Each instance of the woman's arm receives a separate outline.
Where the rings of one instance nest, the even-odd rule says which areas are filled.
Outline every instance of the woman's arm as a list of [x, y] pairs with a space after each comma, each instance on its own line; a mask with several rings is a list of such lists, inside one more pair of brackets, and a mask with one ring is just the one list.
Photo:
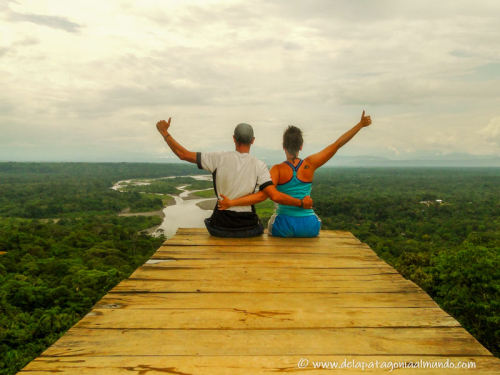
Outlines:
[[269, 185], [262, 191], [232, 200], [221, 194], [223, 200], [218, 200], [218, 206], [219, 210], [223, 210], [233, 206], [245, 206], [259, 203], [265, 200], [269, 197], [275, 202], [285, 205], [301, 207], [309, 209], [312, 208], [313, 200], [308, 196], [301, 200], [301, 199], [294, 198], [278, 191], [275, 186], [279, 180], [279, 169], [277, 166], [273, 166], [270, 171], [271, 177], [274, 185]]
[[244, 206], [253, 205], [262, 202], [268, 198], [267, 194], [262, 191], [258, 191], [260, 192], [248, 195], [232, 200], [226, 196], [222, 194], [220, 195], [223, 199], [218, 201], [218, 210], [224, 210], [234, 206]]
[[[232, 200], [221, 194], [223, 200], [218, 200], [218, 206], [219, 210], [223, 210], [229, 208], [233, 206], [244, 206], [256, 204], [261, 202], [267, 199], [268, 195], [263, 191], [259, 191], [258, 193], [251, 194]], [[272, 181], [274, 185], [273, 186], [277, 184], [279, 180], [279, 170], [276, 165], [271, 168], [269, 172], [271, 176]]]
[[218, 201], [218, 209], [223, 210], [235, 206], [245, 206], [259, 203], [265, 200], [269, 197], [275, 202], [285, 205], [300, 207], [307, 209], [312, 208], [313, 200], [308, 196], [304, 197], [304, 199], [297, 199], [278, 191], [274, 185], [269, 185], [262, 191], [232, 200], [222, 194], [221, 195], [223, 199]]
[[370, 116], [365, 116], [365, 111], [363, 111], [360, 122], [351, 129], [342, 135], [338, 140], [321, 151], [306, 158], [313, 168], [316, 169], [320, 167], [332, 158], [340, 148], [352, 139], [363, 127], [367, 127], [371, 124], [371, 120]]

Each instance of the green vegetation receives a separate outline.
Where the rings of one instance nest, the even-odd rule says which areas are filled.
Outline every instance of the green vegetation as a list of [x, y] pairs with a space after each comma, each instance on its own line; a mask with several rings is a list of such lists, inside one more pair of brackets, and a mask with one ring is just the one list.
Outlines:
[[[44, 218], [77, 217], [80, 212], [97, 215], [117, 213], [128, 207], [133, 211], [154, 211], [162, 208], [158, 200], [144, 197], [136, 191], [122, 193], [111, 189], [115, 182], [136, 178], [154, 178], [179, 175], [193, 175], [205, 173], [194, 166], [186, 164], [121, 163], [10, 163], [0, 163], [0, 217]], [[186, 179], [181, 178], [165, 184], [176, 190], [174, 185], [180, 181], [190, 181], [197, 186], [200, 182], [190, 178]], [[205, 180], [201, 185], [208, 187]], [[156, 193], [162, 193], [162, 191], [150, 191]]]
[[[369, 168], [323, 168], [316, 173], [311, 194], [314, 201], [314, 209], [322, 220], [322, 229], [348, 230], [365, 242], [381, 257], [406, 277], [420, 286], [446, 311], [455, 318], [486, 347], [498, 357], [500, 352], [500, 169], [484, 168], [473, 169]], [[256, 206], [262, 222], [266, 224], [273, 211], [273, 203], [268, 200]]]
[[136, 201], [131, 203], [129, 212], [146, 212], [150, 211], [161, 210], [165, 206], [164, 201], [161, 196], [151, 194], [145, 195], [147, 194], [141, 194], [141, 198]]
[[216, 198], [213, 188], [209, 190], [198, 191], [191, 194], [201, 198]]
[[168, 195], [158, 195], [154, 193], [140, 193], [142, 199], [138, 202], [141, 204], [132, 205], [128, 212], [132, 213], [139, 212], [146, 212], [151, 211], [162, 210], [165, 206], [170, 205], [175, 203], [175, 199]]
[[174, 181], [173, 182], [175, 186], [182, 185], [189, 185], [189, 190], [195, 190], [213, 188], [213, 182], [211, 181], [201, 180], [197, 180], [193, 178], [187, 177], [177, 177], [170, 180]]
[[179, 186], [173, 183], [172, 179], [164, 179], [160, 180], [152, 180], [149, 185], [134, 185], [130, 184], [125, 187], [120, 189], [120, 191], [137, 192], [155, 193], [164, 194], [180, 194], [182, 191], [176, 188], [175, 186]]
[[[133, 191], [164, 194], [178, 194], [183, 192], [175, 187], [184, 185], [188, 186], [189, 190], [204, 189], [213, 187], [212, 181], [198, 180], [191, 177], [173, 177], [175, 178], [170, 178], [151, 180], [132, 180], [127, 183], [121, 183], [120, 185], [125, 187], [119, 189], [121, 191]], [[149, 183], [142, 185], [133, 185], [136, 183]]]
[[[134, 191], [117, 192], [109, 188], [117, 181], [203, 173], [194, 166], [184, 164], [74, 163], [0, 163], [0, 251], [7, 251], [0, 258], [0, 374], [14, 374], [49, 346], [86, 314], [98, 300], [151, 256], [163, 240], [142, 234], [143, 229], [160, 224], [160, 217], [117, 217], [117, 213], [130, 206], [132, 212], [158, 210], [169, 197], [154, 194], [157, 190], [187, 184], [193, 189], [210, 188], [213, 182], [186, 178], [158, 180], [173, 182], [153, 184], [154, 190], [144, 195]], [[498, 191], [500, 184], [500, 169], [369, 169], [325, 168], [317, 172], [312, 191], [316, 213], [321, 217], [324, 229], [349, 230], [406, 277], [417, 283], [496, 356], [500, 355], [500, 197]], [[274, 203], [268, 200], [257, 205], [259, 215], [265, 224], [274, 211]], [[204, 197], [214, 192], [204, 191], [195, 194]], [[62, 218], [56, 224], [46, 218]]]
[[161, 223], [159, 216], [139, 217], [96, 216], [79, 219], [61, 219], [56, 223], [42, 223], [38, 220], [7, 218], [0, 221], [0, 250], [7, 252], [0, 259], [0, 374], [14, 374], [54, 342], [67, 330], [84, 316], [98, 300], [123, 279], [128, 277], [139, 266], [149, 259], [165, 238], [156, 238], [137, 232]]
[[[322, 229], [348, 230], [376, 251], [378, 255], [425, 290], [442, 308], [455, 318], [486, 347], [496, 355], [500, 355], [500, 169], [374, 169], [326, 168], [317, 172], [313, 184], [312, 195], [315, 210], [323, 222]], [[428, 205], [419, 202], [429, 200], [435, 202]], [[437, 199], [443, 200], [443, 204], [436, 203]]]
[[[150, 258], [163, 241], [164, 237], [155, 238], [144, 233], [144, 229], [161, 224], [160, 216], [117, 217], [117, 213], [128, 206], [133, 211], [151, 211], [163, 207], [162, 199], [171, 199], [153, 194], [140, 194], [136, 192], [120, 192], [110, 189], [118, 180], [199, 174], [198, 168], [189, 165], [88, 163], [0, 163], [0, 252], [5, 251], [0, 257], [0, 375], [14, 374], [53, 343], [90, 311], [91, 307], [112, 288]], [[47, 218], [60, 218], [57, 223]]]
[[275, 210], [275, 203], [269, 199], [255, 205], [256, 211], [264, 226], [266, 229], [269, 220]]

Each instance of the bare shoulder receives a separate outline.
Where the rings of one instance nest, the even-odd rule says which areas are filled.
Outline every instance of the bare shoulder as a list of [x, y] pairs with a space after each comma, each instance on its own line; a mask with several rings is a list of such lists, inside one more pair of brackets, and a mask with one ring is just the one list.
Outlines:
[[303, 162], [297, 173], [298, 173], [298, 177], [304, 181], [308, 182], [312, 182], [313, 176], [314, 176], [315, 168], [311, 163], [309, 159], [309, 157], [308, 157], [304, 159], [303, 158]]
[[306, 167], [309, 167], [304, 169], [306, 169], [313, 170], [319, 168], [318, 164], [318, 156], [320, 153], [316, 154], [314, 154], [309, 156], [304, 159], [304, 167], [308, 166]]
[[284, 162], [276, 164], [270, 169], [279, 173], [280, 172], [282, 173], [288, 170], [289, 168], [289, 166]]
[[271, 167], [270, 172], [273, 175], [274, 174], [278, 176], [279, 176], [281, 167], [281, 164], [276, 164]]
[[308, 169], [314, 168], [313, 167], [310, 160], [310, 156], [309, 156], [305, 158], [303, 162], [303, 168], [307, 170]]
[[276, 164], [272, 166], [270, 170], [271, 171], [279, 172], [280, 168], [280, 164]]

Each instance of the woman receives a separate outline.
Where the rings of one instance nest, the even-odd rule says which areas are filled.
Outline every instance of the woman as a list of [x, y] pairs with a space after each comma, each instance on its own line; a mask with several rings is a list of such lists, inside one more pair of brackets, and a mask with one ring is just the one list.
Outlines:
[[[303, 139], [301, 130], [294, 126], [289, 126], [283, 134], [283, 147], [287, 160], [280, 164], [274, 165], [270, 171], [271, 177], [278, 190], [295, 198], [302, 199], [306, 196], [310, 195], [311, 187], [315, 171], [333, 157], [337, 151], [357, 134], [362, 128], [371, 125], [371, 116], [366, 116], [363, 110], [361, 120], [357, 125], [341, 136], [338, 140], [321, 151], [302, 160], [298, 156], [303, 146]], [[280, 237], [314, 237], [318, 235], [321, 227], [321, 219], [315, 214], [313, 209], [305, 209], [300, 207], [288, 206], [278, 204], [277, 212], [270, 218], [268, 225], [268, 231], [270, 235]], [[232, 200], [221, 194], [224, 199], [217, 202], [219, 209], [223, 210], [233, 206], [252, 205], [267, 200], [267, 195], [263, 191]]]

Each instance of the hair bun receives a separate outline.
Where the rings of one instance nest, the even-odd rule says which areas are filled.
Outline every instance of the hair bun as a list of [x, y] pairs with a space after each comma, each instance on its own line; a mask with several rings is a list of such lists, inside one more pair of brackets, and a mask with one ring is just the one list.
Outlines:
[[302, 131], [297, 127], [290, 124], [284, 132], [283, 137], [283, 146], [291, 155], [296, 156], [300, 149], [303, 144], [303, 136]]

